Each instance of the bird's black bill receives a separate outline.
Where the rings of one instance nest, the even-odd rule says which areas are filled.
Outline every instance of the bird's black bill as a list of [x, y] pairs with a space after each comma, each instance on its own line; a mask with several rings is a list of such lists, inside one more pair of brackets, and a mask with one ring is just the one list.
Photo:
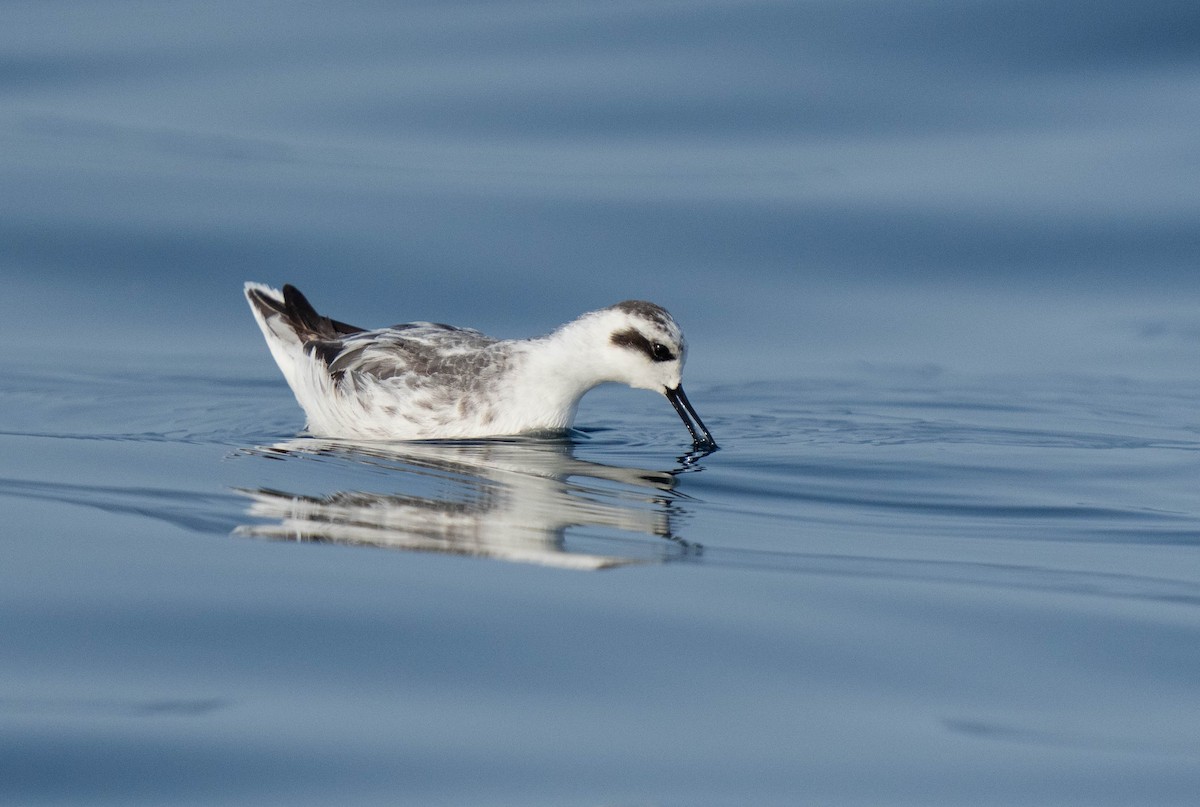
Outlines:
[[691, 435], [695, 446], [699, 448], [711, 450], [717, 448], [715, 441], [691, 405], [683, 390], [682, 385], [671, 389], [666, 389], [665, 394], [678, 413]]

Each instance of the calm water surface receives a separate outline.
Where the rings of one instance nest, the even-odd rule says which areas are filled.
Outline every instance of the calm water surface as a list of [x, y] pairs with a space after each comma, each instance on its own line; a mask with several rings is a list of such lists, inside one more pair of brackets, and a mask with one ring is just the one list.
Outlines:
[[[1200, 788], [1200, 548], [1200, 11], [1182, 2], [945, 4], [874, 2], [279, 4], [62, 2], [0, 7], [0, 804], [836, 805], [1192, 805]], [[655, 299], [677, 315], [690, 339], [687, 391], [723, 448], [698, 457], [670, 405], [650, 393], [604, 387], [585, 398], [575, 431], [561, 438], [367, 445], [311, 440], [239, 293], [243, 280], [298, 284], [329, 315], [368, 327], [419, 318], [473, 326], [504, 337], [540, 334], [583, 311], [629, 298]]]
[[987, 380], [906, 374], [697, 388], [692, 395], [725, 447], [706, 458], [685, 455], [686, 434], [665, 401], [619, 388], [593, 394], [571, 439], [356, 446], [296, 437], [297, 409], [271, 372], [214, 370], [215, 360], [182, 375], [171, 358], [143, 358], [141, 370], [78, 375], [10, 368], [4, 390], [5, 411], [22, 413], [3, 435], [6, 527], [3, 599], [3, 789], [14, 803], [242, 802], [625, 803], [788, 803], [798, 797], [847, 803], [1188, 802], [1197, 783], [1198, 669], [1200, 431], [1191, 412], [1200, 384], [1135, 385], [1119, 379]]

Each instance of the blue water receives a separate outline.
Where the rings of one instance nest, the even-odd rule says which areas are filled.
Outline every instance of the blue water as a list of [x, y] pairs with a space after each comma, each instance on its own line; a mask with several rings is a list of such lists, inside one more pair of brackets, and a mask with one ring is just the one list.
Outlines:
[[[1185, 3], [439, 3], [4, 3], [0, 17], [0, 804], [931, 805], [935, 804], [1192, 805], [1200, 788], [1200, 28], [1200, 7]], [[604, 387], [585, 398], [575, 432], [562, 438], [361, 446], [303, 438], [301, 414], [268, 355], [239, 290], [244, 280], [297, 284], [328, 314], [364, 326], [421, 318], [470, 325], [503, 337], [542, 333], [583, 311], [635, 296], [655, 300], [675, 313], [689, 337], [688, 394], [723, 448], [696, 456], [671, 406], [651, 393]]]

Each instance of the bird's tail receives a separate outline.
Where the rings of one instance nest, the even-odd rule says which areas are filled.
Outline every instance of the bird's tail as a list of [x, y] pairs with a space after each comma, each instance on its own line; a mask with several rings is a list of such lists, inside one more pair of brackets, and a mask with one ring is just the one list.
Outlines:
[[248, 282], [244, 284], [244, 292], [256, 321], [259, 325], [271, 354], [291, 388], [298, 393], [300, 387], [299, 371], [306, 358], [304, 347], [305, 340], [289, 315], [283, 295], [280, 291], [260, 283]]
[[244, 292], [273, 357], [300, 404], [308, 416], [310, 425], [323, 420], [323, 411], [332, 383], [326, 364], [316, 353], [340, 346], [340, 339], [364, 330], [320, 315], [300, 292], [292, 286], [284, 285], [281, 291], [255, 281], [244, 284]]
[[270, 324], [273, 332], [282, 337], [287, 338], [279, 329], [289, 332], [301, 343], [323, 340], [335, 340], [346, 335], [362, 332], [361, 328], [337, 321], [319, 314], [300, 291], [291, 285], [284, 285], [282, 292], [260, 283], [248, 282], [244, 285], [245, 294], [260, 325]]
[[299, 290], [290, 285], [284, 285], [281, 291], [260, 283], [245, 282], [244, 292], [274, 359], [294, 391], [300, 389], [299, 369], [308, 360], [306, 349], [311, 343], [335, 341], [347, 335], [364, 330], [320, 315]]

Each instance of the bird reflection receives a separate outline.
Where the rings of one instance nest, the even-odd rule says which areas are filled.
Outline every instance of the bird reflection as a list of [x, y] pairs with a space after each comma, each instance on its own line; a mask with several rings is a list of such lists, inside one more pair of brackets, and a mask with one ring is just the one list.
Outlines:
[[[251, 499], [248, 515], [266, 522], [240, 526], [237, 534], [274, 539], [338, 543], [477, 556], [575, 569], [600, 569], [642, 563], [657, 563], [697, 556], [702, 548], [676, 536], [672, 527], [686, 498], [675, 491], [677, 474], [695, 469], [696, 454], [680, 457], [677, 468], [661, 471], [607, 465], [576, 459], [570, 441], [537, 439], [369, 444], [309, 438], [300, 438], [249, 452], [277, 459], [338, 459], [371, 466], [410, 492], [341, 491], [319, 496], [297, 494], [269, 488], [239, 490]], [[597, 538], [588, 527], [614, 530], [625, 535]]]

